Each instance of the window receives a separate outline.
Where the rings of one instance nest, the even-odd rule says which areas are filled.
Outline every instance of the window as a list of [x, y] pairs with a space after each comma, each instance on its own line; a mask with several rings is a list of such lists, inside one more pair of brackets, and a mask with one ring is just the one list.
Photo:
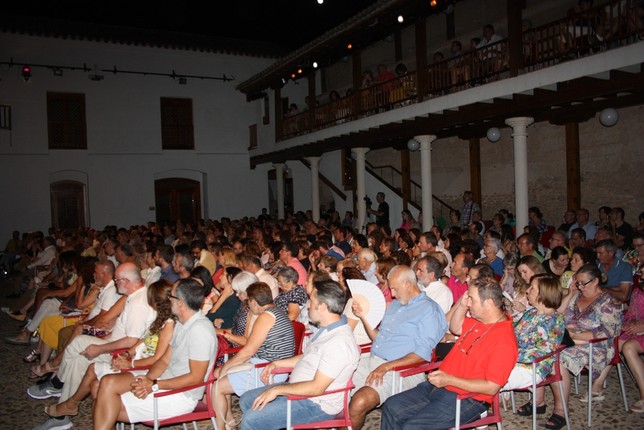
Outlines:
[[48, 129], [49, 149], [87, 149], [86, 121], [85, 110], [85, 94], [61, 93], [47, 92], [47, 109]]
[[164, 150], [177, 149], [194, 149], [194, 140], [192, 106], [192, 99], [165, 98], [161, 98], [161, 114], [162, 136], [162, 147]]

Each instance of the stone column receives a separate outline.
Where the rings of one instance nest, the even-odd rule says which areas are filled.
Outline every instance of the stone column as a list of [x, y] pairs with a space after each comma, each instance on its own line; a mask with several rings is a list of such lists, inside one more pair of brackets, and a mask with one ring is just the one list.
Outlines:
[[420, 135], [413, 138], [420, 143], [421, 178], [422, 210], [422, 223], [423, 231], [429, 231], [433, 224], [432, 172], [431, 169], [431, 143], [438, 138], [434, 135]]
[[353, 148], [352, 151], [355, 155], [356, 163], [356, 187], [357, 209], [357, 228], [362, 233], [365, 225], [366, 213], [366, 205], [364, 199], [366, 195], [365, 176], [365, 155], [369, 150], [369, 148]]
[[285, 219], [284, 204], [285, 199], [284, 186], [284, 175], [283, 177], [285, 163], [275, 163], [273, 165], [276, 171], [277, 198], [277, 203], [278, 219]]
[[515, 201], [515, 209], [516, 227], [517, 235], [520, 235], [524, 227], [529, 223], [528, 212], [529, 205], [528, 200], [528, 172], [527, 149], [527, 127], [533, 123], [534, 119], [530, 117], [514, 117], [506, 120], [505, 123], [513, 128], [514, 156]]
[[311, 197], [312, 201], [311, 204], [313, 221], [317, 224], [319, 220], [320, 214], [319, 182], [319, 165], [320, 157], [306, 157], [305, 159], [309, 162], [310, 166], [311, 178]]

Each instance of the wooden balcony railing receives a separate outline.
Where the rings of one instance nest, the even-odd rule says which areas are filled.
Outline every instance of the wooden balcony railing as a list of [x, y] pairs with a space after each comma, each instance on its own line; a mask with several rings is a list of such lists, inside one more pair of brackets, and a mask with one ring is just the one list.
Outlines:
[[[366, 88], [354, 89], [350, 95], [315, 107], [312, 124], [309, 111], [283, 118], [283, 132], [280, 139], [286, 139], [411, 104], [508, 77], [509, 73], [508, 40], [503, 40], [476, 50], [465, 52], [459, 56], [431, 64], [422, 73], [410, 72], [387, 82], [379, 82]], [[639, 0], [610, 0], [585, 11], [569, 11], [566, 17], [536, 28], [524, 31], [522, 35], [522, 55], [519, 73], [525, 73], [573, 59], [637, 42], [644, 37], [644, 8]], [[421, 95], [417, 94], [417, 83], [423, 80], [428, 91]]]

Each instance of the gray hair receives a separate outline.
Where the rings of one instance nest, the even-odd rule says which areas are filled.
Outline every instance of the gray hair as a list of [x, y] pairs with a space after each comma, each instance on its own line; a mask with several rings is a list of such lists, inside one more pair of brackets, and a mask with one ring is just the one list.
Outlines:
[[613, 240], [609, 239], [604, 239], [606, 240], [602, 240], [595, 244], [595, 249], [602, 247], [603, 248], [607, 251], [610, 252], [614, 253], [616, 252], [618, 248], [616, 244]]
[[495, 248], [495, 251], [499, 252], [498, 251], [501, 247], [501, 243], [499, 239], [493, 238], [489, 238], [484, 241], [487, 243], [489, 242], [491, 246]]
[[417, 285], [418, 280], [412, 268], [408, 266], [404, 265], [395, 265], [389, 272], [387, 278], [390, 282], [395, 275], [401, 282], [410, 283], [413, 285]]
[[259, 281], [256, 275], [250, 272], [246, 271], [242, 271], [233, 278], [231, 282], [231, 286], [234, 291], [239, 294], [245, 294], [247, 289], [250, 285]]
[[277, 276], [280, 277], [285, 278], [283, 279], [287, 282], [293, 282], [294, 284], [298, 284], [299, 278], [298, 272], [293, 268], [289, 266], [286, 266], [279, 271]]
[[373, 262], [377, 261], [377, 256], [374, 251], [368, 248], [364, 248], [360, 250], [358, 254], [358, 258], [363, 258]]

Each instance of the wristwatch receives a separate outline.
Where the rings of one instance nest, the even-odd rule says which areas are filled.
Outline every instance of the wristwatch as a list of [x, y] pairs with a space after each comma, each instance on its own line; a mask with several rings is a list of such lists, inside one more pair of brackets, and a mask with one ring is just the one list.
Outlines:
[[158, 384], [158, 380], [156, 379], [154, 379], [153, 382], [153, 384], [151, 388], [153, 393], [158, 392], [160, 388], [159, 388]]

